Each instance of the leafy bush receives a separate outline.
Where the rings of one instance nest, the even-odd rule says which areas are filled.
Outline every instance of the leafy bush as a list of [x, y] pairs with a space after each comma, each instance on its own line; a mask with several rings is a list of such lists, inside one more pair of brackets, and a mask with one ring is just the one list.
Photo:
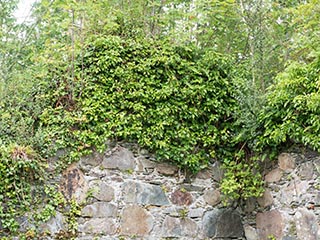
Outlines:
[[262, 134], [258, 142], [259, 147], [269, 146], [278, 147], [287, 143], [304, 144], [320, 152], [320, 143], [319, 139], [320, 129], [320, 82], [319, 78], [320, 68], [320, 59], [310, 64], [306, 65], [293, 63], [281, 74], [277, 77], [276, 82], [269, 90], [267, 97], [267, 104], [260, 116], [260, 121], [263, 128]]
[[234, 88], [231, 74], [232, 61], [213, 52], [199, 53], [194, 47], [182, 47], [174, 46], [167, 42], [152, 42], [128, 40], [123, 40], [117, 37], [107, 37], [98, 39], [90, 44], [84, 58], [84, 76], [85, 82], [80, 101], [82, 114], [79, 120], [78, 128], [75, 132], [79, 140], [87, 145], [101, 147], [108, 138], [125, 139], [135, 141], [155, 152], [159, 159], [165, 159], [173, 161], [177, 164], [195, 171], [207, 166], [209, 159], [228, 151], [233, 147], [232, 141], [234, 132], [233, 127], [234, 120], [233, 115], [237, 108], [237, 103], [234, 97]]

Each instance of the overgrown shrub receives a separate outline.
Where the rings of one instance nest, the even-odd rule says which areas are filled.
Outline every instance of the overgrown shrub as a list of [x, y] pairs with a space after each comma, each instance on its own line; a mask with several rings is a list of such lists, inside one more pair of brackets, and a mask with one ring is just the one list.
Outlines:
[[320, 61], [319, 59], [310, 64], [305, 65], [293, 63], [282, 73], [278, 76], [274, 85], [270, 87], [267, 97], [267, 103], [260, 115], [260, 120], [263, 130], [258, 142], [260, 148], [267, 146], [276, 147], [282, 146], [286, 143], [293, 144], [304, 144], [320, 152], [320, 143], [319, 139], [320, 129], [320, 81], [319, 77], [320, 73]]
[[126, 40], [116, 37], [97, 38], [87, 49], [84, 59], [84, 75], [85, 83], [80, 100], [81, 115], [79, 119], [78, 129], [74, 131], [80, 141], [90, 146], [102, 147], [108, 138], [132, 140], [156, 153], [159, 159], [172, 161], [182, 167], [186, 167], [194, 171], [206, 167], [209, 160], [231, 150], [233, 143], [234, 131], [233, 127], [234, 119], [233, 115], [237, 109], [237, 103], [234, 96], [234, 87], [231, 73], [232, 61], [214, 52], [199, 53], [196, 48], [174, 46], [167, 42], [153, 42]]

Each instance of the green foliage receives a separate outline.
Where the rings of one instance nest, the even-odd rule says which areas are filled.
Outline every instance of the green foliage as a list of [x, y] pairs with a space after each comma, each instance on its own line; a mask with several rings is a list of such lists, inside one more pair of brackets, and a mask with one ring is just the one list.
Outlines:
[[319, 132], [320, 134], [320, 121], [319, 117], [320, 113], [320, 97], [319, 92], [320, 86], [319, 81], [320, 63], [319, 59], [307, 65], [292, 63], [283, 73], [278, 76], [276, 84], [270, 88], [267, 97], [267, 105], [260, 115], [260, 121], [263, 126], [263, 133], [259, 139], [260, 147], [265, 146], [271, 146], [275, 147], [283, 145], [285, 143], [289, 143], [304, 144], [320, 152]]
[[[38, 1], [33, 13], [35, 24], [18, 26], [11, 15], [18, 1], [1, 1], [0, 26], [1, 49], [0, 54], [0, 151], [0, 219], [6, 233], [18, 231], [17, 217], [32, 209], [33, 204], [39, 207], [35, 213], [35, 222], [46, 221], [55, 214], [56, 209], [67, 205], [54, 186], [44, 189], [45, 194], [40, 197], [38, 186], [44, 179], [42, 159], [52, 156], [59, 150], [64, 151], [57, 162], [56, 170], [61, 169], [93, 149], [103, 150], [108, 139], [133, 141], [155, 153], [159, 160], [169, 160], [184, 168], [195, 171], [205, 168], [212, 159], [223, 160], [225, 175], [221, 185], [222, 192], [233, 199], [246, 198], [261, 195], [263, 186], [259, 169], [259, 161], [252, 157], [283, 146], [287, 143], [302, 143], [320, 151], [320, 144], [317, 138], [320, 130], [319, 109], [319, 60], [315, 60], [319, 51], [319, 3], [315, 1], [260, 1], [211, 0], [183, 1], [179, 0], [93, 1]], [[80, 208], [72, 201], [68, 212], [69, 231], [61, 233], [60, 239], [76, 234], [76, 217]], [[293, 63], [277, 78], [275, 83], [264, 96], [264, 88], [273, 83], [273, 77], [292, 59], [309, 65]], [[36, 234], [33, 229], [28, 234], [31, 238]]]
[[225, 173], [220, 186], [222, 193], [230, 199], [236, 200], [241, 199], [247, 199], [251, 197], [258, 197], [262, 195], [264, 191], [264, 183], [261, 176], [260, 171], [258, 159], [257, 157], [246, 158], [243, 150], [240, 150], [231, 161], [225, 160], [223, 166]]
[[15, 145], [7, 147], [0, 145], [0, 203], [1, 201], [0, 212], [1, 224], [5, 231], [15, 232], [19, 227], [19, 225], [16, 218], [26, 211], [32, 209], [33, 205], [36, 201], [35, 197], [36, 189], [32, 189], [32, 185], [37, 182], [41, 182], [44, 176], [42, 163], [35, 152], [29, 147], [19, 146]]
[[222, 153], [221, 148], [232, 148], [233, 128], [233, 114], [237, 109], [231, 73], [231, 61], [214, 52], [198, 53], [196, 49], [173, 45], [169, 42], [123, 40], [117, 37], [107, 37], [98, 39], [90, 44], [83, 60], [85, 68], [84, 75], [85, 83], [79, 103], [81, 104], [81, 116], [77, 118], [78, 124], [74, 133], [85, 146], [96, 147], [104, 146], [104, 142], [109, 138], [136, 141], [141, 145], [155, 152], [159, 159], [165, 159], [173, 161], [177, 164], [195, 171], [205, 167], [210, 159]]

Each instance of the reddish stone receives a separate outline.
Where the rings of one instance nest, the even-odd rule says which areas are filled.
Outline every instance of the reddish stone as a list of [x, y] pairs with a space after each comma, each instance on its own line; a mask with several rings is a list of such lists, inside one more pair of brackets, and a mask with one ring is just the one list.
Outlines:
[[281, 213], [277, 210], [271, 210], [273, 211], [258, 213], [256, 217], [256, 223], [259, 236], [259, 240], [266, 240], [270, 239], [267, 237], [272, 236], [273, 236], [277, 239], [282, 239], [283, 235], [283, 227], [284, 229], [283, 219]]
[[179, 190], [174, 191], [171, 196], [171, 201], [173, 204], [180, 205], [190, 205], [193, 201], [192, 197], [190, 193], [184, 190]]
[[176, 166], [166, 163], [160, 163], [156, 165], [156, 170], [161, 174], [167, 176], [175, 175], [178, 171], [178, 168]]
[[150, 214], [144, 209], [136, 205], [132, 205], [134, 206], [129, 206], [124, 209], [122, 214], [121, 223], [121, 234], [128, 235], [144, 236], [148, 234], [151, 230], [153, 226], [153, 218], [151, 214]]
[[204, 195], [204, 199], [209, 205], [214, 206], [215, 206], [220, 203], [221, 199], [221, 195], [219, 191], [217, 190], [209, 190], [205, 191]]
[[273, 201], [273, 198], [269, 189], [266, 189], [262, 196], [258, 198], [257, 197], [257, 201], [261, 207], [265, 208], [266, 207], [272, 205]]
[[282, 170], [286, 171], [290, 171], [294, 169], [295, 167], [295, 160], [292, 155], [291, 155], [287, 153], [283, 153], [278, 156], [279, 168]]
[[270, 183], [274, 182], [278, 182], [281, 178], [283, 174], [281, 170], [278, 168], [275, 169], [268, 173], [265, 177], [265, 181]]

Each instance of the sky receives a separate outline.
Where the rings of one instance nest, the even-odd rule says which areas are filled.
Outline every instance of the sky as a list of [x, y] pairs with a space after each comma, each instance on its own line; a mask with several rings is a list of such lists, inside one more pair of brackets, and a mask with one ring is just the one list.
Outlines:
[[35, 0], [20, 0], [19, 5], [18, 3], [18, 8], [15, 12], [14, 14], [17, 19], [18, 23], [22, 23], [22, 22], [30, 20], [30, 11], [33, 3], [37, 1]]

